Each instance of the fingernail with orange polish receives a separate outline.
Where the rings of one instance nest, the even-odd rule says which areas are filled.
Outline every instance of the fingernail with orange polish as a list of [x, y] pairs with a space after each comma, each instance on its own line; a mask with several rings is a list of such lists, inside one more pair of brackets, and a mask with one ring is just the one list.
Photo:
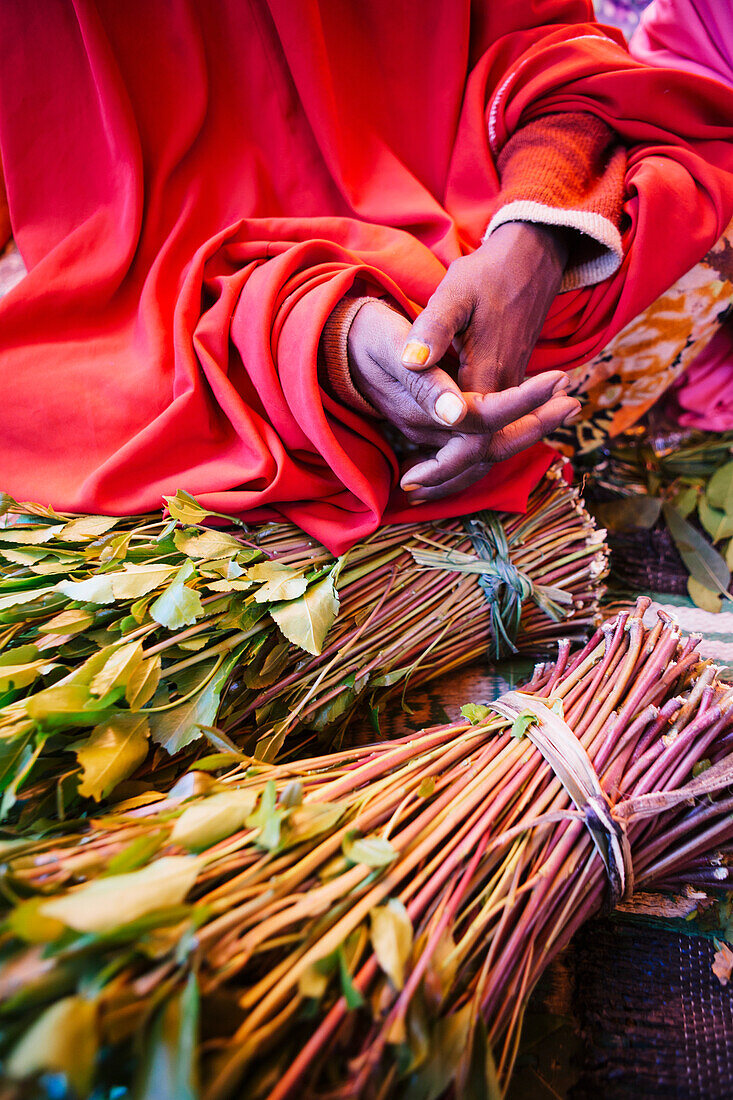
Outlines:
[[401, 485], [402, 490], [406, 493], [410, 493], [421, 488], [420, 484], [414, 483], [405, 483]]
[[465, 406], [463, 402], [456, 394], [449, 392], [445, 392], [439, 396], [435, 404], [434, 409], [436, 416], [447, 425], [453, 425], [463, 417], [465, 410]]
[[402, 363], [409, 365], [424, 365], [428, 360], [430, 353], [429, 347], [421, 342], [412, 340], [407, 342], [403, 350], [402, 357]]

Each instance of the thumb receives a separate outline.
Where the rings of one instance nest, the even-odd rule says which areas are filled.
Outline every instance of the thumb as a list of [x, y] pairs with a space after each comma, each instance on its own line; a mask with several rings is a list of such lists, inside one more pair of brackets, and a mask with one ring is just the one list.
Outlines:
[[402, 353], [401, 362], [406, 368], [419, 371], [437, 364], [448, 351], [456, 334], [464, 329], [468, 323], [471, 306], [467, 300], [457, 295], [447, 285], [444, 279], [429, 300], [424, 310], [415, 321], [408, 335]]

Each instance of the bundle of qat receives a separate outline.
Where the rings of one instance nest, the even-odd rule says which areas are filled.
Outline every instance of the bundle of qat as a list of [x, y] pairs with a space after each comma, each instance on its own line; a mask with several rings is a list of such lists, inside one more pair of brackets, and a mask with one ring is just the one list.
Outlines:
[[102, 818], [6, 841], [6, 908], [1, 985], [5, 1074], [12, 1079], [64, 1072], [81, 1095], [134, 1082], [135, 1096], [165, 1098], [407, 1097], [498, 1096], [510, 1076], [524, 1003], [539, 975], [583, 921], [641, 885], [680, 876], [706, 853], [733, 838], [733, 693], [665, 616], [649, 629], [641, 621], [649, 601], [640, 600], [634, 612], [606, 623], [574, 658], [563, 643], [556, 663], [538, 665], [529, 684], [488, 705], [468, 705], [463, 723], [429, 729], [400, 740], [289, 763], [243, 765], [221, 780], [194, 771], [169, 792], [118, 805]]
[[196, 753], [213, 753], [212, 767], [235, 761], [240, 749], [273, 761], [292, 732], [344, 726], [358, 701], [370, 704], [375, 721], [381, 698], [475, 659], [515, 651], [546, 651], [550, 641], [565, 637], [584, 640], [596, 622], [607, 562], [603, 537], [585, 511], [577, 492], [554, 466], [532, 494], [526, 515], [482, 513], [463, 520], [386, 527], [338, 560], [295, 527], [285, 524], [224, 530], [201, 527], [206, 514], [187, 493], [169, 500], [170, 517], [69, 517], [5, 500], [10, 523], [0, 531], [0, 820], [27, 804], [26, 818], [69, 814], [84, 799], [101, 800], [135, 772], [142, 783], [172, 782]]

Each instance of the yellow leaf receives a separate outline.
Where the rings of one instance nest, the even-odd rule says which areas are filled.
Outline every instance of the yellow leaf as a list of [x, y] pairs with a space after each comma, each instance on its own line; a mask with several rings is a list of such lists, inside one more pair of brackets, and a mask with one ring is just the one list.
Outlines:
[[140, 564], [126, 563], [124, 571], [106, 574], [116, 599], [121, 600], [130, 599], [137, 600], [168, 581], [177, 572], [177, 567], [173, 566], [156, 564]]
[[73, 542], [84, 540], [93, 540], [110, 530], [119, 522], [119, 518], [97, 515], [81, 516], [71, 521], [64, 526], [59, 536], [62, 541]]
[[302, 572], [287, 565], [276, 562], [268, 561], [249, 568], [246, 572], [246, 576], [250, 581], [261, 582], [261, 586], [255, 594], [255, 598], [258, 603], [293, 600], [302, 595], [306, 590], [307, 582]]
[[163, 857], [137, 871], [95, 879], [63, 895], [51, 899], [39, 910], [45, 915], [61, 921], [74, 930], [85, 933], [106, 933], [158, 910], [181, 904], [195, 883], [200, 865], [196, 857], [188, 855]]
[[78, 790], [81, 796], [99, 801], [107, 797], [119, 783], [133, 773], [146, 757], [148, 749], [149, 728], [147, 717], [119, 712], [107, 721], [95, 727], [88, 738], [75, 746], [76, 755], [84, 773]]
[[335, 586], [335, 574], [333, 570], [325, 578], [308, 588], [301, 598], [284, 603], [277, 604], [270, 609], [271, 616], [287, 639], [313, 655], [320, 655], [326, 637], [338, 613], [339, 601]]
[[12, 1079], [18, 1080], [44, 1073], [64, 1074], [75, 1093], [82, 1097], [87, 1096], [91, 1086], [98, 1047], [96, 1008], [92, 1002], [80, 996], [70, 996], [58, 1001], [42, 1012], [11, 1051], [6, 1063], [7, 1074]]
[[90, 691], [95, 695], [101, 698], [115, 687], [126, 686], [142, 660], [142, 641], [135, 641], [119, 647], [112, 652], [101, 669], [93, 678], [90, 685]]
[[131, 711], [135, 712], [145, 705], [153, 696], [159, 684], [162, 667], [161, 655], [157, 654], [152, 657], [142, 661], [131, 675], [127, 685], [125, 694]]
[[250, 790], [234, 790], [213, 795], [185, 808], [182, 814], [175, 822], [170, 840], [192, 851], [200, 851], [210, 847], [242, 828], [246, 819], [254, 810], [256, 803], [256, 793]]
[[396, 989], [403, 989], [405, 968], [409, 960], [412, 948], [413, 938], [412, 922], [403, 903], [397, 899], [389, 899], [386, 904], [370, 910], [371, 926], [371, 941], [378, 962]]
[[693, 577], [689, 577], [687, 583], [687, 587], [690, 598], [692, 599], [696, 606], [711, 613], [720, 613], [722, 605], [722, 597], [716, 592], [702, 584]]

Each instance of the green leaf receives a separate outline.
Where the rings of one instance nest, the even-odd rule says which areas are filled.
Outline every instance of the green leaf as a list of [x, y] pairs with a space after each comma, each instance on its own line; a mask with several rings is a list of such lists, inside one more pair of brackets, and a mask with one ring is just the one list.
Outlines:
[[600, 525], [614, 531], [636, 528], [648, 529], [654, 526], [661, 514], [662, 502], [660, 498], [641, 494], [625, 497], [613, 501], [595, 504], [593, 508], [594, 515]]
[[730, 583], [730, 572], [723, 559], [699, 531], [681, 517], [672, 505], [664, 504], [663, 510], [668, 529], [690, 575], [701, 584], [711, 589], [726, 592]]
[[340, 821], [345, 811], [345, 807], [338, 804], [312, 802], [290, 810], [284, 831], [284, 837], [281, 847], [290, 847], [331, 831]]
[[192, 851], [201, 851], [211, 847], [223, 839], [240, 830], [254, 810], [256, 803], [256, 793], [250, 789], [235, 789], [209, 796], [186, 808], [174, 824], [170, 839], [172, 843], [178, 844]]
[[460, 711], [461, 715], [469, 721], [473, 725], [478, 725], [492, 717], [494, 712], [487, 705], [469, 703], [462, 706]]
[[210, 513], [200, 505], [192, 495], [184, 490], [179, 489], [173, 497], [164, 496], [170, 515], [175, 519], [184, 524], [199, 524], [207, 518]]
[[55, 591], [76, 602], [106, 605], [114, 603], [115, 598], [111, 583], [106, 575], [95, 575], [86, 580], [80, 581], [61, 581], [55, 587]]
[[20, 1080], [43, 1073], [62, 1073], [78, 1096], [87, 1097], [90, 1091], [99, 1044], [97, 1032], [97, 1010], [92, 1002], [80, 996], [64, 997], [44, 1010], [11, 1051], [4, 1068], [11, 1079]]
[[43, 915], [38, 911], [47, 899], [43, 896], [36, 896], [28, 899], [15, 906], [10, 912], [6, 920], [8, 930], [13, 934], [27, 943], [36, 944], [44, 944], [53, 942], [66, 932], [66, 926], [61, 922]]
[[258, 603], [292, 600], [300, 596], [306, 591], [307, 581], [302, 570], [297, 570], [287, 565], [272, 561], [267, 561], [253, 566], [246, 571], [247, 578], [254, 582], [261, 582], [261, 586], [255, 594], [255, 598]]
[[511, 729], [511, 736], [515, 738], [519, 739], [525, 736], [527, 730], [530, 726], [538, 724], [538, 717], [532, 711], [527, 711], [518, 715], [513, 722]]
[[57, 594], [53, 587], [42, 587], [28, 590], [21, 590], [9, 593], [0, 597], [0, 613], [25, 604]]
[[220, 531], [208, 529], [203, 531], [195, 530], [178, 530], [174, 535], [174, 543], [178, 550], [192, 558], [210, 560], [232, 557], [241, 552], [243, 546], [230, 535]]
[[240, 659], [240, 651], [236, 650], [222, 665], [206, 686], [189, 700], [160, 713], [150, 715], [151, 736], [154, 741], [162, 746], [172, 755], [201, 736], [201, 726], [211, 726], [215, 723], [222, 691], [232, 671]]
[[695, 486], [687, 486], [679, 489], [672, 501], [674, 506], [683, 518], [687, 518], [694, 511], [697, 506], [699, 494], [699, 489]]
[[177, 567], [163, 564], [143, 564], [125, 563], [124, 571], [106, 574], [106, 578], [110, 582], [116, 600], [138, 600], [168, 581], [177, 571]]
[[184, 626], [193, 624], [204, 612], [198, 593], [187, 587], [184, 582], [195, 572], [192, 562], [186, 562], [178, 571], [170, 585], [150, 606], [149, 613], [156, 622], [170, 630], [177, 630]]
[[248, 828], [260, 830], [257, 840], [259, 846], [271, 851], [278, 847], [280, 840], [280, 829], [282, 820], [288, 810], [276, 808], [276, 789], [274, 781], [269, 780], [263, 790], [259, 806], [245, 821]]
[[119, 522], [119, 518], [97, 515], [84, 515], [71, 521], [65, 525], [59, 535], [59, 540], [67, 542], [75, 542], [95, 539], [109, 531]]
[[383, 971], [387, 974], [395, 989], [399, 990], [403, 989], [405, 969], [411, 955], [413, 940], [413, 929], [411, 920], [403, 903], [397, 899], [388, 899], [385, 905], [370, 910], [371, 926], [370, 938], [378, 962]]
[[409, 1080], [408, 1087], [403, 1090], [403, 1100], [438, 1100], [444, 1093], [453, 1079], [469, 1041], [472, 1018], [475, 1011], [473, 1004], [469, 1001], [463, 1008], [439, 1019], [433, 1030], [430, 1040], [428, 1059]]
[[733, 461], [729, 461], [723, 465], [713, 474], [708, 483], [706, 493], [710, 503], [714, 507], [720, 509], [729, 516], [733, 516]]
[[181, 856], [165, 856], [137, 871], [95, 879], [73, 890], [47, 901], [39, 911], [46, 916], [57, 919], [76, 931], [86, 933], [105, 933], [129, 924], [155, 911], [181, 905], [196, 881], [200, 862], [192, 855]]
[[65, 683], [46, 688], [25, 700], [24, 705], [28, 716], [46, 728], [60, 729], [80, 725], [84, 727], [96, 725], [109, 708], [108, 701], [92, 697], [86, 685], [78, 683]]
[[364, 864], [372, 868], [376, 868], [388, 865], [399, 855], [389, 841], [377, 836], [360, 837], [355, 833], [351, 832], [343, 839], [342, 848], [344, 856], [351, 862], [355, 864]]
[[34, 526], [23, 524], [19, 524], [10, 527], [0, 528], [0, 542], [16, 544], [26, 546], [44, 544], [58, 537], [65, 524]]
[[688, 577], [687, 584], [688, 593], [694, 604], [699, 608], [708, 612], [716, 614], [720, 612], [722, 608], [722, 596], [717, 592], [712, 590], [706, 586], [701, 584], [692, 577]]
[[274, 605], [270, 608], [270, 615], [288, 640], [313, 655], [320, 655], [326, 637], [337, 616], [339, 608], [339, 600], [335, 585], [340, 567], [338, 561], [327, 577], [308, 588], [301, 598]]
[[93, 678], [90, 685], [90, 692], [100, 698], [116, 687], [126, 687], [132, 677], [139, 667], [142, 661], [143, 654], [141, 641], [135, 641], [122, 646], [112, 651], [102, 668]]
[[199, 996], [196, 975], [191, 972], [184, 987], [168, 998], [157, 1011], [148, 1033], [143, 1056], [133, 1087], [133, 1100], [199, 1100], [198, 1080]]
[[147, 756], [149, 732], [147, 717], [119, 712], [93, 729], [88, 739], [75, 745], [74, 750], [82, 770], [82, 780], [79, 786], [79, 795], [99, 801], [108, 796], [121, 781], [131, 775]]
[[125, 694], [130, 710], [134, 712], [144, 706], [154, 695], [161, 677], [162, 663], [160, 653], [144, 660], [135, 668], [127, 683]]
[[47, 657], [39, 656], [39, 652], [36, 646], [29, 644], [13, 648], [0, 654], [0, 693], [29, 686], [39, 677], [41, 668], [49, 663]]
[[59, 613], [45, 623], [40, 623], [38, 629], [40, 634], [72, 635], [86, 631], [94, 623], [94, 613], [81, 609], [72, 609]]
[[147, 864], [155, 853], [167, 842], [169, 835], [169, 829], [161, 829], [138, 836], [111, 858], [107, 864], [106, 874], [120, 874], [135, 870]]
[[733, 513], [729, 514], [710, 505], [707, 495], [703, 495], [700, 499], [699, 506], [699, 515], [702, 526], [710, 535], [714, 542], [720, 539], [733, 536]]
[[354, 1010], [362, 1007], [364, 1003], [364, 999], [361, 993], [354, 985], [352, 979], [346, 960], [343, 948], [342, 946], [338, 951], [339, 972], [342, 992], [349, 1010]]

